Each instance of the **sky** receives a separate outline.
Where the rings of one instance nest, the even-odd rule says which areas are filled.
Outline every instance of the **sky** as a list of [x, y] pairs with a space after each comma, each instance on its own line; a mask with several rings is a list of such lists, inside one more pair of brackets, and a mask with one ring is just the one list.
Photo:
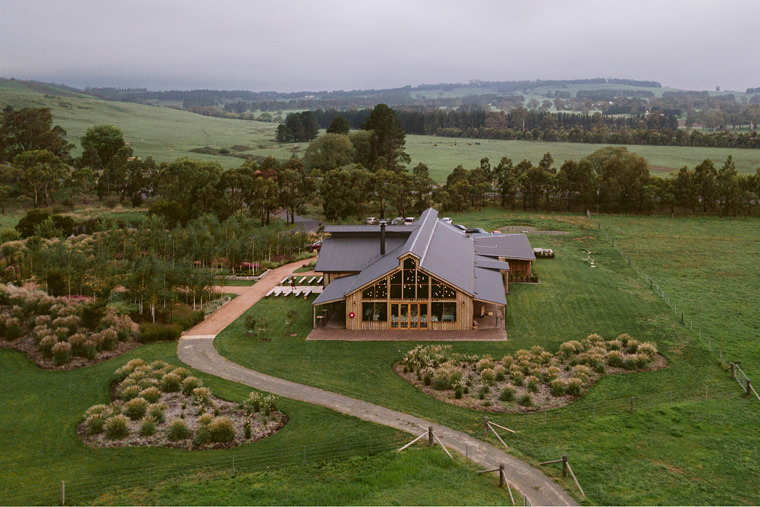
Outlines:
[[119, 0], [0, 0], [0, 77], [37, 80], [82, 88], [99, 86], [138, 87], [154, 90], [207, 88], [281, 92], [394, 88], [409, 85], [487, 81], [578, 79], [606, 77], [659, 81], [664, 86], [695, 90], [741, 90], [760, 86], [758, 23], [760, 19], [759, 0], [404, 0]]

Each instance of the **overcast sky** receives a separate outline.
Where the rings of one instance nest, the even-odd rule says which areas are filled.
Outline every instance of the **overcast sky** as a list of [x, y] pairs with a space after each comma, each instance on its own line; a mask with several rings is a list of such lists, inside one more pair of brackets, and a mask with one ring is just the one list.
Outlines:
[[198, 88], [291, 91], [351, 90], [474, 80], [520, 80], [610, 77], [660, 81], [665, 86], [689, 89], [743, 89], [760, 86], [759, 48], [760, 0], [520, 0], [390, 0], [386, 1], [336, 0], [168, 0], [0, 0], [0, 76], [62, 83], [81, 88], [88, 86], [145, 87], [151, 89], [185, 89]]

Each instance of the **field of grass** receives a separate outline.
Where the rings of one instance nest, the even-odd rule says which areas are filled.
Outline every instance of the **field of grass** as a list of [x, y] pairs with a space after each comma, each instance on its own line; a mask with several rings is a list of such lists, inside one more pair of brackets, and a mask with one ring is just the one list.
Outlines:
[[710, 346], [716, 354], [723, 353], [723, 357], [742, 364], [742, 368], [753, 378], [760, 376], [760, 299], [756, 296], [760, 271], [757, 260], [760, 255], [760, 222], [757, 218], [743, 219], [709, 217], [689, 218], [614, 216], [598, 216], [598, 220], [618, 247], [623, 252], [664, 290], [671, 303], [677, 306], [677, 313], [685, 312], [685, 320], [693, 322], [694, 332], [698, 337], [701, 328], [703, 342], [710, 341]]
[[[568, 235], [530, 235], [534, 246], [554, 248], [557, 258], [537, 261], [535, 268], [542, 281], [541, 285], [513, 285], [508, 300], [508, 343], [456, 343], [454, 351], [499, 356], [537, 343], [554, 352], [561, 342], [596, 332], [610, 338], [624, 331], [641, 340], [655, 341], [670, 365], [665, 370], [604, 377], [580, 400], [562, 409], [526, 414], [486, 415], [500, 423], [519, 432], [508, 440], [512, 453], [533, 463], [557, 458], [566, 452], [592, 504], [669, 504], [758, 503], [760, 495], [743, 477], [745, 466], [757, 471], [760, 452], [755, 428], [760, 421], [760, 406], [742, 397], [739, 389], [710, 353], [678, 322], [670, 309], [654, 296], [607, 241], [598, 238], [595, 230], [581, 218], [569, 215], [550, 216], [508, 213], [497, 209], [454, 216], [455, 221], [488, 228], [511, 224], [569, 231]], [[249, 311], [268, 318], [270, 342], [257, 342], [243, 334], [241, 320], [232, 324], [217, 338], [217, 347], [223, 355], [252, 368], [292, 380], [329, 389], [440, 422], [478, 436], [484, 412], [455, 407], [428, 396], [396, 376], [390, 368], [415, 342], [304, 342], [312, 320], [309, 300], [263, 300]], [[283, 325], [288, 308], [298, 307], [297, 337], [287, 337]], [[560, 476], [560, 470], [545, 469], [572, 492], [575, 488]], [[629, 414], [630, 396], [635, 396], [636, 413]], [[589, 249], [597, 267], [592, 269], [586, 259]]]
[[439, 448], [413, 447], [401, 453], [391, 451], [370, 458], [361, 456], [319, 464], [248, 473], [193, 474], [183, 478], [160, 483], [151, 488], [139, 488], [111, 493], [94, 500], [94, 505], [198, 505], [200, 500], [213, 505], [506, 505], [510, 500], [506, 490], [497, 488], [498, 477], [478, 475], [476, 466], [460, 457], [455, 463]]
[[69, 141], [77, 146], [72, 154], [82, 153], [79, 139], [92, 125], [111, 124], [121, 129], [127, 142], [132, 146], [136, 155], [144, 158], [151, 156], [159, 162], [168, 161], [187, 156], [200, 159], [218, 161], [226, 168], [240, 167], [242, 160], [234, 157], [208, 155], [190, 152], [194, 148], [209, 146], [220, 148], [238, 145], [248, 146], [254, 149], [242, 153], [289, 159], [293, 145], [282, 146], [274, 141], [276, 125], [272, 123], [214, 118], [166, 107], [158, 107], [125, 102], [109, 102], [86, 95], [57, 90], [52, 88], [44, 93], [26, 86], [22, 82], [0, 79], [0, 106], [10, 105], [17, 109], [25, 107], [46, 107], [51, 109], [55, 123], [66, 129]]
[[[473, 139], [467, 138], [447, 138], [431, 136], [406, 135], [406, 150], [412, 158], [411, 167], [421, 162], [429, 166], [431, 177], [438, 182], [445, 182], [447, 175], [460, 163], [467, 169], [478, 167], [482, 158], [488, 157], [492, 165], [496, 165], [502, 157], [507, 156], [515, 163], [525, 159], [537, 164], [546, 152], [551, 153], [555, 167], [559, 168], [568, 159], [578, 160], [607, 145], [600, 144], [539, 142], [533, 141]], [[664, 176], [685, 166], [692, 168], [708, 158], [712, 159], [719, 168], [728, 155], [733, 155], [738, 173], [754, 173], [760, 166], [760, 150], [720, 148], [629, 145], [628, 150], [644, 157], [649, 162], [652, 173]]]
[[[187, 451], [179, 449], [145, 448], [94, 449], [83, 444], [75, 431], [85, 410], [92, 405], [109, 401], [111, 374], [133, 356], [179, 364], [176, 354], [176, 343], [163, 343], [141, 347], [103, 364], [68, 372], [52, 372], [39, 369], [20, 352], [0, 348], [0, 447], [3, 451], [0, 455], [0, 504], [60, 504], [60, 481], [66, 481], [66, 499], [69, 504], [88, 503], [113, 487], [149, 486], [153, 482], [190, 474], [206, 469], [215, 470], [236, 467], [240, 471], [253, 471], [305, 462], [310, 466], [327, 458], [345, 458], [354, 454], [368, 454], [367, 441], [371, 437], [375, 452], [392, 449], [407, 438], [394, 430], [342, 415], [323, 408], [283, 399], [278, 401], [278, 407], [288, 415], [289, 421], [277, 435], [230, 450]], [[247, 387], [195, 372], [217, 396], [231, 400], [243, 400], [251, 390]], [[198, 495], [194, 503], [215, 503], [212, 498]], [[428, 498], [429, 503], [436, 503], [434, 492]]]

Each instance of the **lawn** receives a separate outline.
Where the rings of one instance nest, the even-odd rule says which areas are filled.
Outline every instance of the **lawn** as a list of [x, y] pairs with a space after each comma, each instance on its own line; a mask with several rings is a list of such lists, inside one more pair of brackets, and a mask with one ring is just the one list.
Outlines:
[[[557, 169], [568, 159], [578, 160], [607, 145], [601, 144], [571, 143], [507, 140], [496, 140], [461, 138], [448, 138], [432, 136], [406, 135], [406, 150], [412, 160], [410, 167], [424, 162], [430, 169], [430, 175], [436, 182], [445, 182], [448, 175], [457, 165], [461, 164], [467, 169], [478, 167], [482, 158], [488, 157], [493, 167], [505, 156], [511, 158], [515, 164], [526, 158], [536, 165], [547, 152], [551, 154]], [[729, 155], [733, 155], [738, 173], [754, 173], [760, 166], [760, 150], [721, 148], [629, 145], [628, 150], [646, 158], [653, 173], [664, 177], [686, 165], [692, 168], [708, 158], [712, 159], [719, 168]]]
[[[60, 482], [66, 481], [66, 499], [69, 504], [88, 503], [113, 487], [149, 486], [152, 482], [194, 473], [200, 470], [227, 470], [235, 466], [240, 470], [253, 471], [304, 462], [311, 465], [325, 460], [393, 449], [408, 438], [394, 430], [342, 415], [323, 408], [288, 400], [279, 400], [278, 407], [289, 416], [289, 421], [279, 433], [269, 438], [229, 450], [193, 451], [157, 448], [128, 448], [96, 449], [83, 445], [75, 430], [86, 408], [109, 400], [109, 383], [114, 370], [134, 357], [180, 364], [176, 356], [176, 343], [162, 343], [142, 347], [102, 364], [74, 371], [50, 372], [37, 368], [22, 353], [0, 348], [0, 383], [2, 390], [0, 401], [0, 446], [3, 450], [0, 460], [0, 504], [58, 504], [60, 500]], [[251, 390], [247, 387], [195, 372], [217, 396], [234, 401], [244, 399]], [[216, 503], [214, 498], [198, 494], [194, 503]], [[428, 498], [430, 503], [437, 503], [433, 492]]]
[[496, 487], [498, 480], [496, 474], [478, 475], [476, 466], [460, 457], [455, 463], [439, 448], [413, 447], [401, 453], [390, 451], [371, 457], [360, 456], [323, 463], [250, 473], [200, 473], [159, 483], [151, 488], [145, 487], [118, 491], [104, 495], [94, 500], [94, 505], [197, 505], [201, 499], [214, 505], [504, 505], [510, 502], [507, 491]]
[[[756, 432], [759, 405], [741, 397], [741, 392], [713, 357], [675, 317], [672, 311], [649, 291], [647, 286], [585, 219], [570, 215], [513, 214], [496, 209], [452, 217], [471, 226], [526, 225], [542, 229], [567, 230], [568, 235], [530, 235], [533, 245], [555, 249], [556, 259], [538, 261], [534, 267], [543, 282], [539, 285], [512, 285], [508, 301], [508, 343], [456, 343], [453, 350], [498, 356], [537, 344], [555, 352], [560, 343], [596, 332], [608, 338], [625, 331], [640, 340], [655, 341], [670, 365], [659, 371], [604, 377], [581, 399], [564, 408], [540, 413], [498, 415], [459, 408], [429, 397], [395, 375], [390, 368], [415, 342], [307, 342], [303, 340], [312, 322], [309, 300], [263, 300], [249, 311], [268, 319], [270, 342], [258, 342], [246, 336], [240, 321], [234, 323], [217, 338], [217, 347], [223, 355], [252, 368], [303, 383], [318, 386], [440, 422], [479, 436], [483, 414], [520, 432], [507, 440], [513, 453], [533, 463], [569, 455], [571, 464], [592, 503], [611, 504], [665, 503], [669, 504], [758, 503], [760, 496], [754, 486], [741, 478], [747, 465], [755, 471], [760, 454]], [[298, 307], [297, 337], [287, 337], [283, 325], [288, 309]], [[551, 476], [560, 476], [559, 467], [545, 469]], [[575, 490], [572, 483], [557, 477], [571, 492]], [[631, 395], [635, 398], [635, 414], [629, 413]], [[587, 259], [589, 250], [597, 268], [591, 268]]]
[[656, 217], [600, 216], [595, 218], [605, 229], [618, 248], [646, 273], [665, 294], [678, 317], [683, 311], [685, 320], [693, 325], [693, 334], [709, 345], [714, 354], [739, 363], [751, 378], [760, 377], [760, 299], [756, 296], [760, 271], [757, 260], [760, 255], [760, 221], [756, 218], [745, 219], [706, 217]]

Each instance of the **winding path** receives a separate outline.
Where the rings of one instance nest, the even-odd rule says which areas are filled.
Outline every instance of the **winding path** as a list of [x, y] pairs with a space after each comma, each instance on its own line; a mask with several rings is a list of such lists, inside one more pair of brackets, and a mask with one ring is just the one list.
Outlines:
[[178, 343], [178, 355], [181, 360], [192, 367], [211, 374], [281, 396], [321, 406], [368, 421], [392, 427], [416, 436], [432, 426], [436, 435], [446, 447], [468, 457], [476, 463], [488, 469], [497, 468], [499, 463], [505, 463], [508, 480], [536, 505], [578, 505], [575, 501], [560, 487], [540, 471], [485, 442], [458, 431], [411, 415], [357, 399], [264, 374], [244, 367], [223, 357], [216, 351], [213, 342], [217, 334], [287, 276], [305, 262], [301, 261], [283, 266], [274, 270], [253, 286], [241, 288], [239, 296], [224, 305], [217, 313], [184, 334]]

